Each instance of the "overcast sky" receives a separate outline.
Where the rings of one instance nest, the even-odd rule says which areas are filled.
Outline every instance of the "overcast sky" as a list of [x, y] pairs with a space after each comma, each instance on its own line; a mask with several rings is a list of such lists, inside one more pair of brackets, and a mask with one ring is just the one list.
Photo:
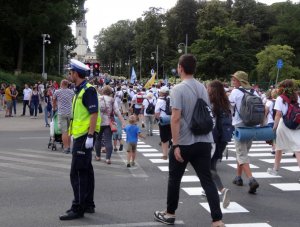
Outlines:
[[[177, 0], [87, 0], [85, 4], [85, 8], [89, 10], [86, 14], [87, 26], [87, 37], [89, 41], [89, 45], [91, 49], [93, 49], [94, 43], [94, 36], [99, 34], [99, 33], [102, 28], [106, 28], [120, 20], [124, 20], [128, 19], [131, 20], [135, 20], [142, 16], [143, 12], [148, 10], [150, 6], [151, 7], [160, 7], [166, 10], [170, 9], [176, 5]], [[282, 2], [282, 0], [257, 0], [270, 5], [275, 2]]]

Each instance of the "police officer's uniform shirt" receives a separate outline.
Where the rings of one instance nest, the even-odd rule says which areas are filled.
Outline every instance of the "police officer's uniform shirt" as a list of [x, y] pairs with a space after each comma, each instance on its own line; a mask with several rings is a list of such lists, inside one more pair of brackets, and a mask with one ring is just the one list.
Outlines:
[[[99, 112], [98, 111], [98, 99], [97, 92], [95, 88], [91, 86], [92, 87], [87, 88], [84, 94], [83, 93], [82, 102], [85, 107], [86, 107], [90, 114]], [[84, 81], [78, 86], [76, 86], [75, 91], [75, 92], [77, 96], [80, 92], [82, 88], [83, 89], [87, 82], [85, 81]]]

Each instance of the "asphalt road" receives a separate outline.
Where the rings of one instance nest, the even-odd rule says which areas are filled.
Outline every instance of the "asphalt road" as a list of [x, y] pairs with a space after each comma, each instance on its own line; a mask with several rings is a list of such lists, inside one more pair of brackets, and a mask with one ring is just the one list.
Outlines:
[[[95, 192], [96, 214], [86, 214], [84, 219], [63, 222], [57, 218], [70, 207], [72, 198], [72, 190], [69, 179], [71, 156], [62, 153], [60, 149], [52, 151], [47, 148], [49, 137], [49, 128], [44, 128], [43, 115], [36, 119], [25, 117], [3, 118], [3, 111], [0, 112], [0, 226], [20, 226], [24, 227], [41, 226], [104, 226], [108, 227], [139, 226], [163, 226], [153, 220], [153, 211], [165, 209], [166, 205], [167, 182], [168, 176], [167, 163], [156, 163], [161, 162], [158, 132], [139, 143], [137, 159], [137, 166], [133, 168], [125, 168], [126, 152], [117, 152], [113, 154], [112, 165], [108, 165], [103, 162], [93, 162], [95, 173]], [[299, 214], [300, 206], [300, 184], [298, 183], [299, 171], [296, 160], [290, 153], [285, 154], [280, 173], [280, 177], [274, 178], [266, 173], [266, 169], [272, 166], [271, 162], [274, 158], [270, 154], [270, 148], [262, 143], [256, 143], [251, 152], [251, 159], [254, 166], [253, 171], [260, 185], [256, 195], [248, 194], [248, 183], [244, 176], [244, 187], [234, 186], [231, 182], [235, 174], [234, 150], [229, 152], [229, 159], [221, 162], [218, 167], [224, 185], [232, 190], [232, 203], [224, 212], [224, 222], [230, 227], [246, 226], [253, 227], [300, 227], [300, 218]], [[206, 197], [201, 195], [201, 186], [192, 168], [188, 166], [181, 186], [180, 203], [176, 214], [178, 226], [205, 227], [211, 224], [210, 214], [205, 208], [207, 202]], [[235, 150], [230, 143], [229, 149]], [[282, 191], [279, 187], [284, 187]]]

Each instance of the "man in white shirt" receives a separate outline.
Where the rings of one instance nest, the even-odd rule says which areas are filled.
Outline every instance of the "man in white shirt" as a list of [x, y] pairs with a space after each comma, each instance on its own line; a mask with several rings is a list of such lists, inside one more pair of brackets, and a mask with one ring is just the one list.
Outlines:
[[[237, 175], [233, 181], [233, 183], [239, 186], [243, 186], [243, 181], [241, 177], [243, 171], [249, 180], [249, 187], [250, 187], [248, 192], [252, 194], [256, 192], [256, 190], [259, 186], [256, 180], [252, 175], [250, 167], [248, 154], [252, 145], [252, 140], [247, 141], [243, 141], [243, 142], [235, 140], [235, 144], [237, 161]], [[231, 104], [234, 108], [234, 112], [233, 119], [232, 123], [234, 127], [240, 127], [245, 126], [240, 116], [240, 112], [242, 100], [244, 93], [238, 88], [242, 88], [250, 92], [251, 87], [248, 81], [248, 74], [242, 71], [238, 71], [232, 75], [232, 83], [235, 88], [234, 88], [229, 96], [229, 100]], [[253, 93], [258, 96], [256, 92]]]
[[27, 105], [30, 111], [29, 101], [32, 93], [32, 90], [27, 86], [29, 85], [25, 84], [25, 87], [23, 91], [23, 112], [21, 116], [25, 116], [26, 112], [26, 107]]

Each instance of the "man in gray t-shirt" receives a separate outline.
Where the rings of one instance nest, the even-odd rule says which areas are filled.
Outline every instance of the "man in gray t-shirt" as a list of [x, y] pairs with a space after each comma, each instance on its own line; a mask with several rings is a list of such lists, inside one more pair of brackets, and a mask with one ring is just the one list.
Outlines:
[[211, 176], [210, 169], [211, 151], [213, 139], [211, 131], [205, 135], [196, 136], [191, 131], [189, 126], [197, 99], [201, 98], [209, 104], [208, 94], [204, 86], [196, 80], [195, 80], [193, 76], [196, 66], [196, 60], [194, 56], [190, 54], [186, 54], [179, 57], [178, 69], [178, 73], [183, 81], [171, 90], [171, 104], [172, 108], [171, 127], [173, 142], [173, 146], [169, 153], [169, 175], [168, 184], [167, 205], [167, 209], [163, 211], [155, 211], [154, 216], [156, 220], [165, 224], [174, 224], [175, 220], [175, 212], [178, 206], [180, 186], [181, 180], [187, 165], [190, 162], [201, 182], [201, 184], [206, 194], [211, 212], [212, 222], [212, 226], [224, 226], [222, 219], [222, 213], [220, 207], [219, 195]]
[[68, 81], [66, 80], [62, 80], [61, 83], [61, 87], [60, 89], [55, 91], [53, 97], [53, 109], [57, 109], [58, 124], [62, 134], [62, 139], [64, 147], [64, 152], [66, 153], [70, 153], [70, 144], [71, 140], [69, 135], [68, 134], [68, 129], [69, 127], [72, 109], [72, 101], [74, 94], [73, 90], [69, 89], [68, 86]]

